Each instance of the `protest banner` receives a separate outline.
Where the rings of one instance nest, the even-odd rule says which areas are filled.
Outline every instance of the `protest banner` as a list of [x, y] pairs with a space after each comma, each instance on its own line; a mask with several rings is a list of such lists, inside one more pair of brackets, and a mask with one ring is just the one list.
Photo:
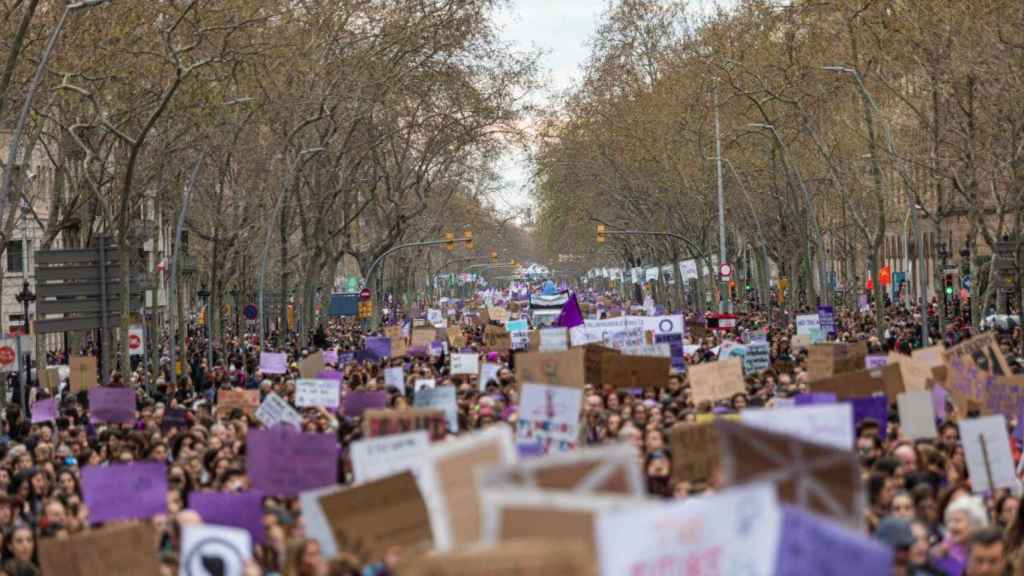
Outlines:
[[396, 350], [392, 349], [395, 342], [404, 344], [405, 339], [396, 339], [395, 341], [386, 337], [371, 337], [367, 336], [365, 340], [364, 356], [368, 359], [373, 360], [383, 360], [398, 355]]
[[816, 331], [821, 331], [821, 324], [819, 314], [814, 314], [798, 315], [796, 318], [797, 335], [803, 335], [810, 336]]
[[516, 445], [528, 445], [539, 446], [541, 455], [551, 452], [565, 452], [575, 449], [578, 441], [580, 412], [582, 407], [582, 389], [531, 383], [522, 384], [516, 431]]
[[454, 375], [477, 375], [479, 372], [479, 356], [475, 353], [471, 353], [461, 354], [452, 354], [450, 358], [451, 366], [450, 374]]
[[270, 496], [296, 496], [300, 492], [336, 483], [338, 479], [338, 455], [337, 440], [333, 434], [300, 433], [287, 425], [268, 430], [249, 429], [246, 439], [246, 471], [253, 489]]
[[839, 449], [849, 450], [853, 448], [854, 440], [853, 418], [851, 405], [846, 403], [833, 403], [832, 404], [800, 405], [786, 408], [764, 409], [747, 409], [740, 412], [740, 421], [745, 425], [782, 434], [787, 434], [805, 441], [829, 446]]
[[972, 338], [946, 350], [943, 354], [946, 363], [951, 364], [952, 359], [959, 359], [968, 363], [966, 359], [970, 359], [969, 365], [975, 366], [980, 370], [995, 376], [1008, 376], [1012, 374], [1005, 357], [993, 332], [984, 332]]
[[457, 389], [452, 386], [444, 386], [442, 387], [424, 387], [416, 389], [414, 399], [414, 406], [420, 408], [436, 408], [442, 410], [445, 415], [446, 423], [449, 433], [455, 433], [459, 432], [458, 409], [456, 395]]
[[406, 471], [411, 471], [417, 476], [424, 455], [430, 444], [429, 434], [423, 430], [419, 431], [354, 441], [349, 448], [352, 465], [354, 482], [358, 484], [372, 481]]
[[260, 394], [258, 390], [249, 390], [236, 388], [234, 389], [219, 389], [217, 392], [217, 401], [216, 414], [221, 417], [228, 417], [235, 409], [240, 410], [246, 414], [254, 415], [260, 404]]
[[859, 342], [854, 344], [840, 343], [833, 343], [813, 344], [809, 350], [807, 362], [810, 381], [828, 378], [843, 373], [864, 370], [867, 353], [867, 346], [865, 342]]
[[82, 497], [88, 507], [90, 524], [106, 523], [114, 520], [147, 519], [166, 512], [167, 481], [165, 464], [154, 462], [140, 462], [124, 464], [111, 464], [104, 466], [85, 466], [81, 472]]
[[542, 352], [558, 352], [567, 350], [569, 342], [569, 334], [566, 328], [556, 327], [558, 328], [544, 328], [539, 331], [539, 340], [538, 349]]
[[995, 376], [977, 367], [970, 355], [964, 355], [948, 357], [947, 377], [945, 387], [951, 401], [956, 408], [959, 414], [967, 414], [968, 410], [976, 409], [985, 414], [997, 413], [1009, 417], [1016, 416], [1024, 396], [1024, 376], [1018, 375], [1003, 377]]
[[770, 345], [767, 341], [758, 341], [747, 344], [747, 353], [743, 359], [743, 364], [744, 374], [748, 376], [756, 375], [771, 368]]
[[884, 393], [891, 401], [895, 401], [899, 394], [905, 391], [899, 365], [890, 364], [874, 370], [859, 370], [851, 372], [845, 372], [826, 379], [811, 381], [810, 388], [815, 392], [829, 392], [835, 394], [839, 400], [847, 400], [852, 398], [870, 396], [876, 393]]
[[397, 576], [479, 576], [483, 574], [490, 576], [521, 576], [526, 575], [593, 576], [593, 560], [587, 557], [585, 547], [580, 543], [571, 542], [567, 543], [526, 539], [504, 542], [500, 546], [478, 547], [451, 552], [418, 557], [398, 566]]
[[173, 429], [184, 430], [190, 426], [189, 415], [189, 411], [183, 408], [165, 408], [160, 425], [162, 430], [166, 432]]
[[848, 449], [842, 450], [822, 444], [807, 442], [795, 437], [725, 420], [715, 420], [721, 448], [723, 479], [726, 487], [758, 482], [764, 479], [775, 484], [781, 501], [818, 512], [856, 529], [863, 529], [867, 498], [856, 453]]
[[327, 379], [315, 379], [301, 378], [296, 380], [295, 397], [295, 403], [297, 407], [321, 407], [335, 409], [339, 406], [340, 386], [338, 381]]
[[521, 461], [512, 465], [496, 465], [482, 470], [480, 474], [480, 484], [482, 488], [519, 487], [531, 487], [544, 490], [643, 496], [647, 494], [644, 474], [638, 462], [638, 450], [630, 444], [616, 444], [597, 447], [583, 448], [567, 453], [552, 453], [548, 455]]
[[836, 323], [834, 310], [832, 306], [820, 305], [818, 307], [819, 327], [822, 333], [828, 338], [836, 338]]
[[477, 471], [496, 464], [511, 464], [515, 462], [516, 454], [512, 431], [507, 425], [497, 425], [446, 442], [433, 444], [427, 454], [419, 479], [425, 499], [432, 504], [428, 506], [434, 543], [438, 551], [446, 552], [458, 546], [470, 544], [480, 540], [481, 521]]
[[85, 357], [72, 356], [69, 361], [69, 366], [70, 370], [69, 379], [70, 388], [72, 393], [76, 393], [83, 390], [88, 390], [96, 386], [99, 380], [97, 358], [92, 356], [83, 356]]
[[247, 531], [254, 543], [263, 544], [266, 540], [265, 528], [262, 521], [263, 515], [263, 494], [254, 491], [234, 492], [194, 491], [189, 493], [188, 503], [190, 509], [198, 513], [202, 519], [204, 523], [237, 528]]
[[721, 568], [727, 566], [736, 567], [735, 572], [751, 576], [773, 576], [781, 527], [782, 514], [773, 486], [765, 482], [730, 489], [696, 499], [637, 510], [620, 510], [599, 515], [596, 521], [596, 539], [600, 572], [604, 575], [638, 575], [672, 573], [710, 574], [734, 572]]
[[742, 360], [737, 357], [715, 362], [711, 362], [692, 365], [688, 367], [693, 402], [696, 406], [704, 402], [711, 402], [728, 399], [739, 393], [746, 393], [746, 386], [743, 375], [742, 366]]
[[57, 412], [55, 404], [55, 399], [51, 398], [35, 402], [31, 406], [31, 424], [55, 421]]
[[429, 346], [436, 338], [436, 329], [433, 327], [419, 327], [412, 330], [410, 342], [410, 346], [414, 347], [421, 346]]
[[162, 572], [159, 557], [153, 551], [159, 546], [160, 536], [151, 523], [116, 523], [97, 529], [76, 532], [65, 538], [41, 538], [38, 545], [40, 573], [45, 575], [82, 576], [129, 574], [136, 576], [160, 576]]
[[287, 353], [260, 352], [259, 371], [265, 374], [286, 374], [288, 369], [287, 364]]
[[672, 473], [673, 484], [683, 481], [693, 482], [711, 482], [720, 468], [720, 451], [716, 428], [712, 422], [705, 423], [680, 423], [673, 426], [669, 433], [670, 447], [673, 455], [672, 462], [673, 466]]
[[382, 390], [368, 390], [360, 389], [350, 391], [345, 394], [341, 411], [345, 416], [355, 418], [361, 417], [368, 410], [386, 408], [389, 401], [389, 396], [387, 392]]
[[326, 369], [326, 363], [322, 352], [317, 351], [303, 358], [299, 363], [300, 377], [308, 379], [313, 379], [319, 373]]
[[602, 385], [610, 385], [616, 388], [626, 388], [630, 389], [641, 388], [661, 388], [666, 386], [672, 369], [672, 360], [668, 357], [633, 356], [621, 355], [603, 355], [602, 360], [600, 381]]
[[255, 413], [255, 417], [268, 428], [272, 428], [282, 423], [289, 424], [297, 429], [301, 429], [302, 419], [300, 414], [287, 402], [275, 393], [271, 392], [264, 399]]
[[775, 570], [775, 574], [847, 576], [859, 576], [869, 574], [888, 574], [892, 572], [893, 562], [893, 549], [881, 541], [837, 523], [827, 518], [790, 505], [783, 505], [781, 531]]
[[100, 423], [129, 423], [135, 421], [136, 395], [134, 389], [126, 388], [97, 387], [88, 391], [90, 417], [93, 422]]
[[201, 524], [187, 524], [181, 527], [180, 556], [180, 574], [187, 576], [206, 574], [216, 574], [220, 576], [244, 576], [247, 572], [247, 565], [252, 559], [252, 539], [248, 531], [237, 528], [205, 523]]
[[628, 346], [624, 347], [619, 350], [623, 355], [630, 356], [665, 358], [671, 358], [672, 352], [670, 345], [666, 343], [660, 343], [658, 344], [645, 344], [637, 346]]
[[390, 410], [367, 410], [363, 415], [363, 427], [364, 435], [371, 438], [424, 430], [430, 434], [432, 441], [436, 441], [446, 437], [446, 415], [442, 410], [430, 408], [414, 408], [402, 411]]
[[938, 434], [936, 426], [934, 407], [931, 392], [924, 390], [906, 392], [898, 396], [898, 408], [900, 420], [900, 431], [909, 439], [914, 440], [922, 438], [936, 438]]
[[982, 494], [1000, 489], [1020, 486], [1015, 473], [1014, 460], [1010, 448], [1010, 443], [1005, 416], [1000, 414], [985, 417], [961, 420], [958, 424], [964, 449], [973, 492], [977, 494]]

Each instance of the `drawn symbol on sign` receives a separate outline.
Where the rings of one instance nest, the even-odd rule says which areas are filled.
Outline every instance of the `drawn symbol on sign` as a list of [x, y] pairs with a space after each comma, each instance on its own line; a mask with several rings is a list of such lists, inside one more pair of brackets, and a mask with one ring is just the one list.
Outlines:
[[241, 576], [244, 572], [246, 556], [239, 549], [236, 544], [222, 538], [212, 537], [198, 542], [191, 550], [183, 565], [185, 576]]

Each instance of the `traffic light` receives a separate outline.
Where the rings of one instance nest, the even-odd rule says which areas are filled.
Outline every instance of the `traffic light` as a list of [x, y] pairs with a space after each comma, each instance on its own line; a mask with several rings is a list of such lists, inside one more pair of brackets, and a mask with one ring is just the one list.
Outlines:
[[450, 253], [455, 250], [455, 244], [454, 242], [455, 236], [453, 232], [445, 232], [445, 238], [447, 242], [447, 249]]
[[473, 251], [474, 247], [473, 234], [471, 230], [464, 230], [464, 239], [466, 239], [466, 244], [467, 250]]
[[945, 274], [945, 294], [950, 297], [954, 292], [953, 279], [951, 274]]
[[597, 243], [604, 243], [606, 238], [605, 235], [605, 224], [597, 224], [596, 228], [596, 232], [597, 236], [596, 239]]

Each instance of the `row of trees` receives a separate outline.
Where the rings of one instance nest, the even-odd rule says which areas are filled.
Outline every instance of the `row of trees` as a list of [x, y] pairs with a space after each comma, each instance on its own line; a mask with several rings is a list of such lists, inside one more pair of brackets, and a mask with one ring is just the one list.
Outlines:
[[[494, 177], [490, 168], [499, 148], [516, 138], [515, 123], [523, 112], [522, 95], [534, 82], [534, 56], [514, 52], [498, 40], [490, 17], [496, 0], [236, 0], [149, 2], [112, 0], [71, 16], [36, 98], [24, 145], [26, 158], [42, 149], [53, 176], [31, 188], [33, 205], [46, 205], [44, 245], [83, 246], [98, 234], [111, 235], [122, 246], [137, 246], [147, 233], [142, 221], [158, 219], [173, 228], [193, 169], [199, 167], [185, 222], [190, 251], [198, 257], [200, 277], [210, 292], [210, 310], [222, 311], [232, 290], [254, 291], [265, 254], [269, 257], [266, 285], [293, 295], [301, 325], [312, 327], [318, 293], [326, 304], [343, 259], [351, 258], [365, 275], [372, 260], [401, 242], [437, 237], [442, 229], [462, 229], [456, 210], [476, 210], [475, 230], [500, 232], [499, 219], [487, 206], [485, 193]], [[19, 100], [59, 15], [49, 1], [6, 0], [3, 25], [7, 60], [0, 82], [0, 115], [9, 120]], [[405, 276], [423, 277], [427, 265], [406, 259]], [[129, 282], [131, 250], [123, 250], [121, 282]], [[121, 329], [127, 328], [130, 302], [121, 299]], [[222, 315], [210, 314], [214, 337], [222, 333]], [[9, 239], [16, 209], [5, 214]], [[499, 240], [481, 237], [481, 253]], [[127, 363], [126, 343], [120, 352]]]
[[[880, 269], [886, 235], [900, 235], [910, 207], [917, 206], [922, 230], [932, 238], [945, 239], [953, 233], [975, 256], [989, 251], [1004, 234], [1020, 238], [1024, 192], [1024, 110], [1014, 103], [1024, 86], [1024, 6], [1014, 1], [871, 0], [781, 3], [767, 0], [741, 0], [734, 9], [699, 18], [687, 13], [681, 1], [617, 0], [604, 16], [583, 81], [550, 116], [540, 139], [535, 160], [541, 235], [549, 247], [581, 245], [585, 264], [632, 265], [697, 258], [710, 273], [710, 256], [718, 252], [716, 173], [716, 111], [721, 119], [721, 151], [730, 260], [747, 253], [758, 273], [758, 288], [767, 298], [769, 260], [791, 279], [790, 297], [803, 290], [811, 302], [827, 293], [826, 268], [838, 272], [848, 305], [868, 277], [881, 297]], [[672, 231], [686, 241], [616, 240], [599, 253], [593, 243], [593, 224], [599, 221], [614, 227]], [[975, 316], [992, 295], [995, 282], [974, 283]], [[979, 258], [971, 258], [972, 271], [977, 279]]]

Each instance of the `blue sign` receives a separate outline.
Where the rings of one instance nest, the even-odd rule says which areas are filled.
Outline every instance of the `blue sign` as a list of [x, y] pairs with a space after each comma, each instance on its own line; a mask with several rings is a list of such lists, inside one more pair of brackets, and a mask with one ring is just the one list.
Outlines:
[[822, 332], [829, 338], [835, 339], [836, 335], [834, 309], [830, 306], [823, 306], [819, 305], [818, 309], [819, 325]]
[[255, 320], [258, 316], [258, 310], [256, 306], [252, 304], [247, 304], [243, 310], [243, 314], [247, 320]]
[[972, 285], [972, 279], [970, 275], [964, 275], [962, 279], [962, 287], [965, 289], [970, 290], [970, 289]]

